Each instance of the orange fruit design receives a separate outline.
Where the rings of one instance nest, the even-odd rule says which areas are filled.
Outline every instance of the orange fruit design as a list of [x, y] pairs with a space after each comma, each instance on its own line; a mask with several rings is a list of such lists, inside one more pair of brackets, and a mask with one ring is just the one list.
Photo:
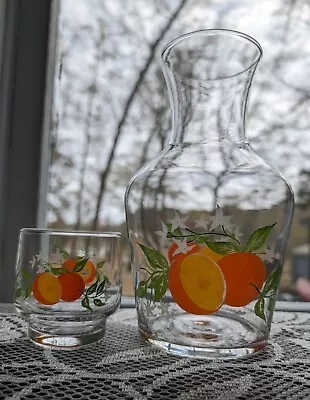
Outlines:
[[45, 305], [51, 305], [55, 304], [59, 302], [61, 298], [62, 290], [61, 285], [57, 278], [50, 272], [44, 272], [37, 275], [33, 283], [32, 287], [33, 295], [38, 302]]
[[[86, 286], [92, 283], [93, 283], [96, 277], [96, 268], [92, 261], [88, 260], [85, 265], [83, 269], [79, 272], [77, 272], [83, 279]], [[78, 260], [74, 259], [69, 259], [64, 262], [62, 266], [65, 269], [69, 272], [73, 272], [73, 270]]]
[[197, 253], [201, 248], [199, 245], [195, 244], [188, 244], [189, 247], [193, 246], [186, 254], [182, 253], [177, 253], [179, 254], [174, 255], [174, 253], [178, 247], [177, 243], [173, 242], [170, 246], [168, 250], [168, 259], [170, 263], [175, 262], [179, 263], [180, 264], [184, 259], [186, 257], [191, 254]]
[[207, 246], [201, 248], [198, 253], [202, 254], [206, 256], [216, 262], [223, 258], [225, 256], [217, 253], [212, 250]]
[[57, 278], [61, 286], [62, 291], [61, 295], [61, 299], [67, 302], [72, 302], [80, 298], [83, 293], [85, 289], [85, 283], [83, 279], [80, 274], [68, 272], [59, 276]]
[[218, 310], [222, 305], [224, 301], [226, 291], [226, 287], [223, 275], [217, 264], [212, 260], [202, 254], [197, 253], [186, 256], [181, 263], [172, 262], [169, 273], [169, 288], [174, 299], [179, 306], [187, 312], [194, 314], [209, 314]]
[[176, 303], [185, 311], [192, 314], [201, 315], [205, 314], [205, 310], [199, 307], [193, 302], [191, 300], [187, 295], [182, 285], [180, 277], [180, 263], [174, 261], [171, 265], [168, 278], [168, 283], [171, 294]]
[[238, 252], [226, 255], [217, 262], [224, 276], [226, 282], [227, 288], [225, 302], [227, 305], [235, 307], [241, 307], [246, 305], [257, 298], [258, 294], [257, 289], [252, 285], [254, 284], [261, 290], [266, 277], [266, 269], [264, 263], [256, 254], [245, 252]]

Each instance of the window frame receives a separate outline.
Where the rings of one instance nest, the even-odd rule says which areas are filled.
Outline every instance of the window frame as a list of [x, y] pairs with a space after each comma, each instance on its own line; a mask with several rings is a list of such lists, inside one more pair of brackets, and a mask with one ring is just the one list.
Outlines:
[[56, 29], [55, 24], [55, 17], [58, 5], [58, 0], [2, 0], [3, 11], [2, 15], [4, 24], [3, 29], [1, 54], [0, 95], [0, 133], [0, 168], [1, 172], [0, 181], [0, 255], [1, 259], [0, 270], [0, 302], [11, 302], [14, 298], [14, 287], [16, 254], [18, 242], [18, 235], [20, 227], [33, 227], [44, 224], [42, 201], [45, 200], [48, 146], [47, 142], [48, 138], [49, 122], [46, 112], [49, 106], [50, 97], [48, 91], [53, 71], [47, 69], [53, 43], [51, 36]]

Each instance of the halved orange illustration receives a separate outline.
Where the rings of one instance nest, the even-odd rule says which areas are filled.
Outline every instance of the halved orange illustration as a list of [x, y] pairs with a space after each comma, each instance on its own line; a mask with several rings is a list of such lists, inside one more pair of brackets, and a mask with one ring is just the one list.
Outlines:
[[179, 306], [186, 311], [193, 314], [209, 314], [218, 310], [223, 304], [226, 292], [226, 286], [223, 275], [218, 265], [212, 260], [202, 254], [197, 253], [186, 256], [181, 263], [172, 263], [169, 272], [169, 288], [174, 299]]
[[[96, 277], [96, 268], [92, 261], [88, 260], [85, 265], [81, 271], [76, 273], [78, 273], [83, 279], [86, 286], [94, 282]], [[73, 270], [78, 260], [74, 259], [68, 259], [63, 263], [62, 268], [66, 269], [69, 272], [73, 272]]]
[[62, 290], [61, 285], [57, 278], [50, 272], [44, 272], [37, 275], [33, 283], [32, 287], [33, 295], [38, 302], [45, 305], [51, 305], [55, 304], [59, 302], [61, 298]]
[[189, 248], [188, 252], [186, 254], [182, 253], [174, 254], [178, 247], [178, 244], [174, 242], [169, 246], [168, 251], [168, 259], [170, 263], [174, 262], [178, 262], [179, 264], [182, 262], [184, 258], [191, 254], [197, 253], [201, 248], [202, 247], [196, 244], [188, 244]]
[[199, 253], [204, 255], [216, 262], [223, 258], [225, 256], [217, 253], [212, 250], [207, 246], [203, 246], [199, 251]]

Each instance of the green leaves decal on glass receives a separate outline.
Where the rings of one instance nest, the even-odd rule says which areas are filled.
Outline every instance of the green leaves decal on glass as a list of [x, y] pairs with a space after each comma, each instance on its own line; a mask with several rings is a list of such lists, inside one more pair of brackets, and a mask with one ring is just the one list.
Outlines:
[[265, 245], [267, 239], [273, 228], [276, 224], [275, 222], [274, 224], [260, 228], [253, 232], [248, 240], [248, 241], [245, 248], [246, 251], [251, 252], [258, 250]]
[[97, 263], [96, 268], [97, 270], [101, 269], [104, 265], [105, 264], [105, 260], [102, 261]]
[[105, 305], [104, 301], [103, 303], [102, 300], [95, 298], [94, 301], [94, 305], [98, 306], [96, 307], [101, 307]]
[[92, 294], [96, 291], [98, 283], [98, 280], [90, 286], [87, 290], [87, 292], [86, 290], [87, 295], [91, 295]]
[[258, 301], [255, 303], [254, 310], [255, 314], [266, 322], [265, 309], [265, 299], [264, 297], [260, 297]]
[[139, 243], [138, 243], [140, 247], [145, 255], [148, 261], [148, 265], [150, 269], [150, 270], [155, 271], [162, 270], [166, 270], [169, 268], [169, 264], [167, 260], [164, 255], [158, 251], [150, 247], [148, 247]]
[[68, 271], [64, 268], [58, 267], [60, 268], [52, 267], [51, 268], [51, 272], [55, 275], [57, 276], [67, 273]]
[[149, 274], [147, 281], [140, 281], [136, 289], [136, 297], [145, 297], [147, 294], [149, 288], [150, 291], [150, 299], [154, 301], [160, 301], [164, 296], [168, 287], [168, 277], [169, 265], [168, 261], [165, 256], [158, 251], [150, 247], [138, 243], [146, 258], [149, 264], [143, 269]]
[[65, 250], [61, 250], [60, 253], [63, 257], [65, 260], [70, 258], [70, 254]]
[[229, 254], [233, 252], [236, 252], [241, 251], [240, 245], [236, 244], [238, 243], [230, 242], [213, 242], [207, 241], [206, 243], [211, 250], [218, 254], [224, 255]]
[[103, 281], [98, 285], [96, 292], [96, 296], [100, 296], [104, 291], [107, 285], [111, 283], [110, 282], [106, 276]]
[[32, 291], [32, 286], [30, 285], [26, 286], [25, 287], [25, 288], [20, 287], [16, 289], [15, 294], [15, 298], [18, 299], [19, 299], [23, 297], [25, 300], [31, 295]]
[[99, 264], [99, 269], [103, 269], [102, 268], [105, 263], [105, 261], [103, 261], [97, 264], [97, 280], [87, 288], [87, 290], [83, 293], [84, 297], [81, 303], [82, 306], [92, 311], [92, 308], [90, 304], [92, 300], [94, 305], [97, 307], [101, 307], [105, 305], [106, 304], [103, 300], [99, 298], [102, 294], [103, 295], [107, 288], [111, 283], [107, 276], [98, 273], [98, 266]]
[[154, 300], [156, 301], [160, 301], [164, 296], [168, 287], [168, 274], [160, 274], [162, 275], [158, 275], [155, 281], [154, 280], [152, 285], [154, 289]]
[[84, 268], [86, 264], [89, 259], [89, 257], [85, 258], [84, 258], [78, 261], [75, 265], [73, 269], [73, 272], [81, 272]]
[[281, 275], [281, 267], [277, 266], [270, 274], [267, 278], [262, 289], [259, 293], [259, 297], [254, 307], [255, 314], [259, 317], [266, 321], [265, 306], [265, 299], [269, 299], [271, 305], [268, 310], [272, 313], [274, 310], [275, 302], [274, 300], [279, 286]]
[[92, 308], [90, 307], [89, 300], [88, 296], [85, 296], [81, 302], [81, 304], [83, 307], [88, 309], [92, 311]]
[[148, 284], [146, 281], [140, 281], [136, 289], [136, 293], [137, 297], [139, 297], [141, 298], [145, 296], [147, 292]]

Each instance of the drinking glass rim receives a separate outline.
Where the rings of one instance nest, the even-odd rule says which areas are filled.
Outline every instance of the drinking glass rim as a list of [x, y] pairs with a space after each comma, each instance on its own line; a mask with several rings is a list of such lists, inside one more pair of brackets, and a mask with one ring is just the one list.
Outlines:
[[104, 232], [96, 231], [86, 231], [70, 230], [66, 230], [46, 228], [21, 228], [19, 233], [31, 233], [44, 234], [64, 236], [87, 237], [116, 238], [120, 238], [121, 236], [121, 232], [115, 231], [102, 231]]
[[[205, 29], [189, 32], [179, 36], [175, 38], [169, 42], [165, 45], [161, 52], [161, 60], [163, 64], [166, 68], [170, 69], [168, 61], [169, 54], [171, 50], [175, 47], [181, 42], [195, 36], [199, 37], [215, 35], [215, 34], [241, 38], [248, 42], [252, 43], [257, 49], [258, 53], [254, 60], [248, 67], [237, 73], [230, 75], [226, 77], [210, 79], [205, 80], [209, 82], [218, 81], [223, 81], [241, 75], [246, 72], [250, 70], [253, 66], [257, 65], [263, 54], [263, 49], [259, 42], [251, 36], [247, 34], [240, 31], [235, 30], [216, 28], [218, 29]], [[187, 78], [182, 78], [185, 80]]]

